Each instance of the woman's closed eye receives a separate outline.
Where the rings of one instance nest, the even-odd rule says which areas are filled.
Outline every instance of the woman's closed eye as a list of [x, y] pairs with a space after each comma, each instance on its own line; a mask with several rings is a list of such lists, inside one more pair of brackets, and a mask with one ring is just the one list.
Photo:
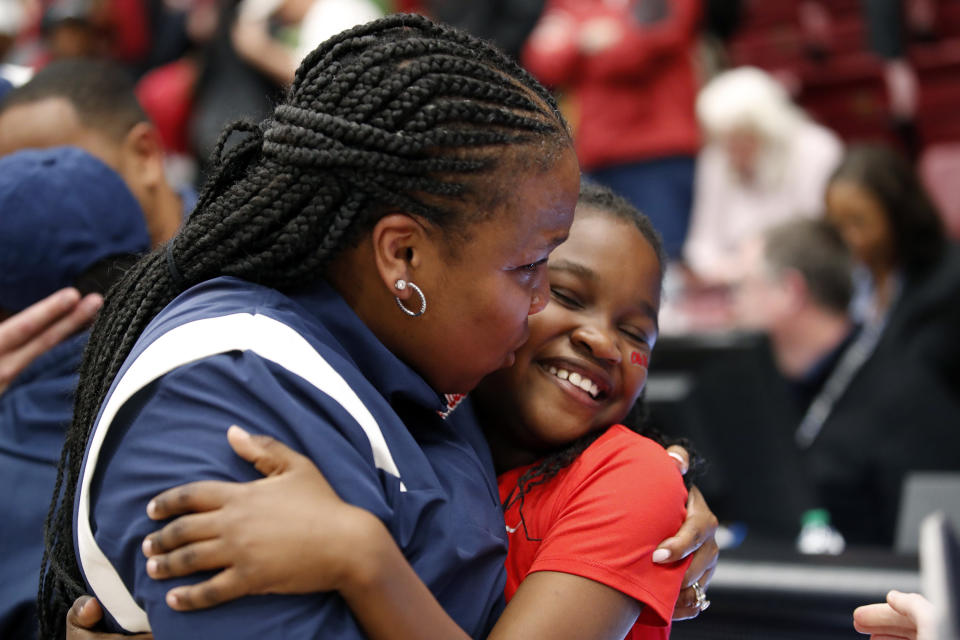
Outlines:
[[533, 286], [533, 283], [539, 283], [543, 268], [546, 264], [547, 259], [545, 258], [538, 261], [516, 267], [512, 269], [519, 281], [525, 285]]
[[547, 257], [542, 259], [519, 267], [520, 270], [530, 273], [534, 273], [547, 262]]

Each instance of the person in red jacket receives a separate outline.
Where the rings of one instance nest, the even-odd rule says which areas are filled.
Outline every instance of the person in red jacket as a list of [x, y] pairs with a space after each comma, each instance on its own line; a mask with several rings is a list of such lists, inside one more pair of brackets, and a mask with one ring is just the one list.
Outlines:
[[538, 24], [523, 50], [522, 63], [544, 84], [569, 93], [571, 118], [575, 128], [576, 148], [582, 169], [593, 179], [613, 189], [650, 217], [662, 235], [669, 257], [678, 258], [686, 234], [691, 206], [695, 157], [701, 142], [694, 111], [697, 82], [692, 55], [701, 11], [700, 0], [549, 0]]

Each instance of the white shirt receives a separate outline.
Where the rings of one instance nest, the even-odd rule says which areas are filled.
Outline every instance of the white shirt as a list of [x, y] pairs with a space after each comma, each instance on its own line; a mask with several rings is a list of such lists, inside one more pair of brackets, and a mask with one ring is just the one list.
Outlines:
[[306, 14], [300, 28], [299, 41], [295, 54], [297, 65], [320, 44], [336, 34], [353, 27], [382, 17], [382, 11], [370, 0], [315, 0]]
[[842, 143], [831, 131], [813, 122], [804, 120], [799, 123], [795, 132], [778, 149], [767, 152], [765, 160], [761, 161], [760, 178], [753, 184], [746, 184], [735, 176], [721, 148], [715, 144], [708, 144], [700, 153], [697, 162], [693, 211], [690, 231], [684, 246], [684, 257], [689, 266], [702, 277], [711, 280], [725, 280], [734, 275], [738, 262], [741, 243], [770, 227], [799, 216], [816, 217], [823, 213], [826, 183], [842, 157]]

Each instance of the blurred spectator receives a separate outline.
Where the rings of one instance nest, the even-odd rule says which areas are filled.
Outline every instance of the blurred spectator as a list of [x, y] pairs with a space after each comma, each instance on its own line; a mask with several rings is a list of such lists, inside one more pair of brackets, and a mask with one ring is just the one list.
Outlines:
[[0, 155], [27, 148], [41, 148], [63, 145], [74, 145], [85, 149], [99, 158], [122, 176], [142, 207], [154, 247], [172, 237], [195, 203], [195, 194], [187, 186], [177, 193], [166, 180], [163, 150], [156, 130], [136, 100], [131, 82], [123, 70], [108, 62], [77, 59], [53, 63], [38, 73], [31, 81], [9, 93], [0, 105]]
[[956, 397], [960, 399], [960, 342], [956, 339], [960, 320], [960, 247], [946, 239], [940, 217], [910, 164], [890, 148], [874, 145], [852, 147], [831, 179], [826, 198], [828, 220], [837, 227], [862, 267], [860, 281], [860, 301], [854, 310], [867, 321], [885, 325], [880, 346], [894, 354], [920, 359], [945, 381]]
[[763, 331], [768, 334], [778, 370], [794, 385], [800, 408], [805, 409], [855, 332], [848, 310], [852, 294], [852, 260], [838, 233], [824, 222], [801, 219], [775, 226], [762, 235], [745, 243], [743, 250], [743, 275], [736, 289], [735, 305], [738, 324], [744, 328]]
[[0, 64], [4, 61], [14, 42], [22, 26], [24, 19], [24, 10], [23, 6], [19, 0], [6, 0], [0, 4]]
[[193, 151], [201, 163], [206, 163], [213, 153], [221, 132], [226, 124], [239, 118], [260, 119], [265, 116], [293, 75], [302, 57], [328, 37], [356, 24], [378, 17], [379, 13], [369, 0], [244, 0], [238, 4], [221, 0], [216, 32], [204, 51], [204, 66], [197, 84], [189, 135]]
[[52, 0], [45, 8], [42, 19], [42, 31], [47, 50], [46, 54], [51, 61], [66, 58], [91, 57], [104, 55], [108, 52], [106, 35], [102, 30], [95, 11], [97, 6], [93, 0]]
[[747, 277], [738, 292], [738, 308], [746, 324], [768, 331], [776, 365], [792, 393], [793, 406], [769, 422], [796, 428], [795, 439], [802, 453], [803, 467], [813, 485], [819, 504], [828, 510], [833, 522], [850, 544], [892, 544], [902, 481], [910, 470], [960, 470], [960, 429], [960, 405], [943, 380], [920, 360], [909, 356], [901, 335], [889, 349], [880, 348], [889, 337], [875, 324], [855, 330], [846, 310], [851, 291], [850, 260], [840, 238], [821, 222], [798, 220], [774, 228], [763, 234], [762, 247], [745, 250]]
[[232, 42], [237, 52], [245, 61], [282, 85], [290, 84], [301, 61], [322, 42], [346, 29], [381, 17], [383, 12], [370, 0], [242, 0], [232, 31]]
[[[67, 285], [76, 285], [83, 293], [103, 292], [150, 243], [141, 208], [121, 178], [104, 163], [82, 150], [67, 146], [42, 150], [26, 150], [0, 158], [0, 302], [0, 310], [16, 312]], [[0, 638], [35, 638], [37, 622], [35, 604], [43, 544], [43, 528], [65, 432], [72, 415], [72, 399], [87, 331], [72, 336], [35, 360], [0, 396], [0, 483], [7, 488], [0, 503], [4, 516], [0, 522], [0, 539], [5, 547], [4, 562], [0, 566]]]
[[697, 114], [707, 139], [698, 159], [693, 215], [684, 253], [685, 262], [702, 281], [723, 282], [734, 276], [741, 243], [764, 229], [795, 216], [815, 216], [821, 211], [826, 182], [842, 155], [842, 144], [831, 131], [813, 122], [792, 102], [787, 93], [771, 76], [756, 68], [744, 67], [720, 74], [702, 90], [697, 100]]
[[692, 199], [694, 160], [700, 141], [693, 109], [697, 82], [692, 62], [701, 11], [700, 0], [549, 0], [524, 50], [521, 61], [546, 85], [570, 92], [570, 120], [574, 128], [578, 155], [583, 169], [592, 178], [618, 192], [650, 217], [663, 237], [665, 248], [672, 258], [678, 258], [687, 230]]
[[859, 145], [851, 148], [832, 177], [826, 195], [828, 219], [840, 230], [863, 269], [866, 298], [862, 304], [862, 315], [873, 319], [883, 317], [892, 305], [901, 286], [905, 270], [919, 275], [938, 262], [946, 249], [946, 243], [938, 213], [909, 164], [891, 149], [877, 145]]

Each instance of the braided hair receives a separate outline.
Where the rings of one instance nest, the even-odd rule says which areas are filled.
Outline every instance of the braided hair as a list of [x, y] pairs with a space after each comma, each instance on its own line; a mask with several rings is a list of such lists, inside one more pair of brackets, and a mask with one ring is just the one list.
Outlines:
[[[285, 99], [263, 123], [235, 122], [221, 136], [214, 158], [215, 167], [200, 196], [197, 208], [172, 243], [142, 258], [109, 293], [94, 327], [82, 362], [73, 418], [60, 459], [54, 497], [45, 525], [45, 547], [38, 599], [41, 638], [62, 637], [66, 610], [84, 589], [72, 542], [72, 508], [86, 442], [111, 384], [144, 328], [177, 294], [200, 282], [227, 274], [287, 292], [321, 278], [330, 261], [362, 236], [387, 212], [400, 210], [419, 216], [453, 238], [491, 208], [482, 202], [490, 191], [503, 192], [504, 162], [546, 163], [571, 146], [570, 134], [551, 95], [522, 69], [491, 46], [458, 31], [412, 15], [394, 15], [341, 33], [318, 47], [303, 62]], [[236, 132], [247, 134], [225, 153], [227, 138]]]
[[[608, 188], [585, 180], [579, 193], [577, 216], [585, 209], [633, 224], [654, 250], [662, 273], [667, 259], [660, 236], [649, 219], [626, 200]], [[604, 433], [606, 429], [598, 429], [585, 434], [565, 447], [551, 453], [525, 471], [518, 479], [517, 484], [504, 501], [503, 506], [505, 511], [519, 503], [521, 522], [528, 537], [522, 511], [525, 496], [535, 487], [546, 483], [576, 460], [579, 455]], [[683, 446], [691, 453], [692, 463], [699, 460], [687, 441], [672, 441], [648, 426], [642, 397], [629, 415], [630, 419], [624, 416], [624, 424], [633, 431], [650, 438], [665, 446], [676, 444]]]

